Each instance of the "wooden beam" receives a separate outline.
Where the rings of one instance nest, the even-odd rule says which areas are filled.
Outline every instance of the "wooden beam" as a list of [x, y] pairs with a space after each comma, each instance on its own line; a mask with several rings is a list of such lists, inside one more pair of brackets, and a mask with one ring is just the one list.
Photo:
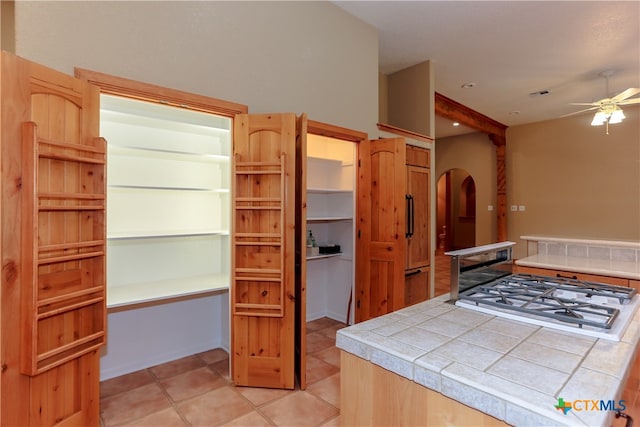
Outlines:
[[507, 211], [506, 200], [506, 165], [505, 161], [506, 153], [506, 130], [507, 126], [492, 119], [443, 95], [435, 92], [435, 114], [460, 123], [466, 126], [487, 134], [496, 147], [496, 169], [497, 181], [496, 185], [497, 195], [497, 204], [496, 208], [497, 222], [497, 241], [506, 241], [507, 237], [507, 228], [506, 215]]
[[463, 125], [467, 126], [484, 133], [497, 135], [505, 138], [505, 135], [507, 126], [492, 119], [439, 93], [435, 92], [435, 114], [442, 117], [458, 122]]
[[506, 155], [506, 140], [504, 137], [500, 137], [494, 134], [490, 134], [489, 137], [496, 147], [496, 167], [497, 205], [496, 209], [497, 221], [497, 241], [507, 241], [507, 229], [506, 216], [507, 212], [506, 195], [506, 163], [505, 159]]

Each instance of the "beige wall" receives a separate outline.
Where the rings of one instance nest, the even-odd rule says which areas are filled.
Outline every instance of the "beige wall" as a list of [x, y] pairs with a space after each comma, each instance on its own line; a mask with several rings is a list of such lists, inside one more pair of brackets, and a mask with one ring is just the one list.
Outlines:
[[389, 124], [388, 105], [388, 77], [380, 72], [379, 76], [378, 103], [379, 108], [378, 119], [379, 123]]
[[426, 61], [386, 76], [386, 95], [388, 124], [428, 136], [434, 136], [434, 88], [435, 88], [433, 67], [430, 61]]
[[[541, 235], [612, 240], [640, 241], [640, 106], [626, 106], [623, 111], [627, 117], [622, 123], [610, 126], [609, 135], [605, 135], [605, 127], [590, 127], [592, 115], [588, 114], [524, 125], [509, 127], [507, 133], [506, 168], [507, 182], [507, 212], [508, 240], [516, 242], [515, 258], [526, 256], [526, 248], [520, 237], [524, 235]], [[466, 169], [476, 181], [477, 200], [476, 245], [494, 242], [496, 238], [495, 212], [487, 211], [487, 205], [495, 205], [495, 148], [484, 134], [476, 133], [436, 140], [436, 179], [446, 170], [456, 168]], [[524, 206], [524, 211], [511, 211], [511, 205]]]
[[377, 33], [373, 28], [357, 20], [329, 2], [269, 2], [165, 1], [119, 2], [20, 1], [16, 3], [16, 51], [18, 55], [68, 73], [76, 66], [246, 104], [251, 112], [305, 112], [312, 119], [374, 134], [378, 115], [378, 50]]
[[0, 3], [0, 49], [9, 52], [14, 52], [15, 48], [14, 7], [15, 3], [14, 0], [2, 0]]
[[627, 117], [622, 123], [609, 126], [609, 135], [605, 135], [605, 128], [589, 126], [593, 115], [589, 114], [507, 128], [507, 205], [524, 205], [526, 210], [522, 212], [508, 212], [508, 239], [519, 243], [516, 248], [516, 257], [525, 256], [524, 244], [519, 238], [523, 235], [547, 235], [568, 237], [634, 241], [640, 241], [640, 107], [626, 106], [623, 111]]
[[[496, 159], [495, 146], [485, 134], [479, 133], [470, 134], [439, 139], [435, 143], [435, 150], [436, 154], [434, 179], [437, 181], [448, 169], [462, 169], [468, 172], [474, 180], [476, 187], [476, 223], [475, 246], [495, 242], [497, 234], [495, 210], [496, 200]], [[490, 205], [494, 207], [493, 211], [487, 210]]]

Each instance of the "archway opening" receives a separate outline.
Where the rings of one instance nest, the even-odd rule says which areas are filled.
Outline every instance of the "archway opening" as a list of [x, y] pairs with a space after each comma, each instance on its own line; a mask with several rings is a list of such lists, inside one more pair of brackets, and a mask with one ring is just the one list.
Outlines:
[[437, 203], [436, 227], [438, 235], [438, 242], [437, 253], [441, 254], [448, 251], [466, 248], [475, 246], [476, 224], [476, 186], [473, 178], [465, 169], [449, 169], [439, 177], [437, 184]]

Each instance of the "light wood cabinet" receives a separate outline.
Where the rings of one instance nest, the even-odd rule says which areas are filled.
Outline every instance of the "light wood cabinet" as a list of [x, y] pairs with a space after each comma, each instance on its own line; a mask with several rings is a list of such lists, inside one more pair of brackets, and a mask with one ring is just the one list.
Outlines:
[[0, 57], [0, 123], [0, 157], [2, 162], [1, 191], [2, 245], [1, 330], [0, 357], [2, 361], [0, 425], [99, 425], [99, 366], [100, 348], [105, 342], [106, 311], [105, 302], [105, 169], [106, 143], [99, 135], [99, 89], [86, 82], [3, 52]]
[[358, 191], [357, 272], [359, 279], [356, 286], [356, 322], [379, 316], [427, 299], [429, 294], [430, 260], [431, 256], [430, 237], [430, 152], [425, 148], [407, 145], [404, 138], [389, 138], [369, 141], [361, 145], [359, 156]]
[[479, 426], [490, 427], [507, 426], [504, 422], [454, 400], [351, 354], [341, 350], [341, 393], [340, 416], [342, 425], [347, 426]]
[[406, 243], [405, 290], [405, 305], [411, 305], [426, 300], [429, 296], [430, 240], [430, 187], [431, 183], [430, 174], [430, 151], [420, 147], [406, 145], [406, 163], [407, 193], [406, 218], [407, 222]]
[[515, 272], [520, 273], [530, 274], [553, 277], [566, 278], [603, 283], [613, 285], [628, 287], [629, 285], [629, 280], [624, 278], [599, 275], [585, 273], [573, 272], [558, 270], [515, 265], [514, 268]]

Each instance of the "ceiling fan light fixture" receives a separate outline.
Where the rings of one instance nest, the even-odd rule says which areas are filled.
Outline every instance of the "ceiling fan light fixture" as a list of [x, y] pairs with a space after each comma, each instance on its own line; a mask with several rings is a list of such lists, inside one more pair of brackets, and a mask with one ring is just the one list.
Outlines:
[[609, 116], [608, 114], [603, 111], [599, 110], [600, 111], [597, 111], [591, 123], [591, 126], [599, 126], [604, 125], [604, 124], [607, 120]]
[[625, 116], [622, 110], [618, 107], [616, 107], [616, 109], [612, 112], [610, 117], [609, 120], [609, 124], [616, 124], [622, 122], [622, 121], [625, 117]]

